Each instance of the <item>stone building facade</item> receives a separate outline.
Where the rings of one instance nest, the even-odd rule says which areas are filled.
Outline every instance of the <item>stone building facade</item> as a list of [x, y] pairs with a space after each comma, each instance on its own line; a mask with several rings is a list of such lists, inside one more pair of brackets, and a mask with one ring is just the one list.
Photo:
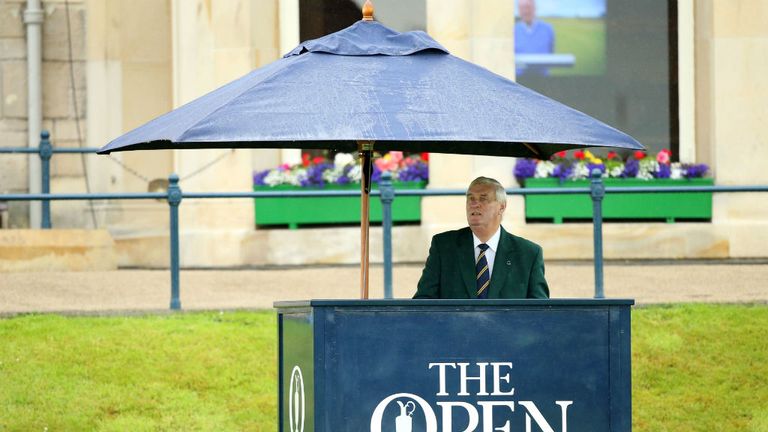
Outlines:
[[[43, 59], [44, 127], [51, 130], [54, 145], [99, 147], [124, 132], [274, 60], [298, 43], [298, 0], [71, 0], [43, 1], [45, 14]], [[710, 164], [718, 185], [768, 184], [768, 171], [761, 166], [768, 160], [767, 100], [768, 48], [768, 11], [763, 0], [678, 0], [680, 155]], [[254, 230], [253, 206], [249, 200], [186, 200], [181, 207], [182, 235], [182, 266], [236, 266], [270, 264], [351, 263], [358, 259], [358, 228], [282, 230]], [[86, 189], [83, 167], [87, 169], [90, 189], [95, 192], [142, 192], [174, 171], [180, 175], [182, 188], [189, 191], [250, 191], [252, 170], [273, 167], [296, 155], [284, 150], [198, 150], [194, 151], [128, 152], [107, 157], [56, 155], [53, 162], [53, 192], [80, 192]], [[767, 194], [721, 194], [715, 196], [712, 223], [612, 223], [604, 225], [606, 258], [723, 258], [768, 256], [768, 204]], [[455, 55], [484, 66], [500, 74], [514, 79], [514, 57], [500, 54], [512, 52], [513, 1], [426, 0], [427, 31]], [[115, 240], [119, 264], [133, 266], [164, 266], [168, 260], [167, 204], [153, 201], [115, 201], [94, 203], [93, 209], [83, 202], [53, 203], [54, 227], [92, 227], [94, 217], [98, 227], [108, 229]], [[26, 146], [25, 43], [22, 0], [5, 0], [0, 5], [0, 146]], [[423, 262], [432, 233], [465, 225], [462, 197], [435, 197], [422, 200], [422, 225], [398, 227], [394, 231], [395, 261]], [[525, 223], [522, 198], [512, 197], [505, 221], [505, 227], [543, 245], [547, 258], [579, 259], [591, 257], [591, 224], [546, 225]], [[490, 175], [513, 187], [512, 159], [434, 154], [431, 158], [430, 188], [461, 188], [477, 175]], [[0, 192], [27, 191], [26, 157], [0, 154]], [[28, 220], [25, 203], [11, 207], [11, 226], [24, 227]], [[372, 261], [381, 260], [380, 231], [372, 230]], [[65, 21], [68, 4], [70, 25]], [[72, 41], [71, 61], [68, 41]]]

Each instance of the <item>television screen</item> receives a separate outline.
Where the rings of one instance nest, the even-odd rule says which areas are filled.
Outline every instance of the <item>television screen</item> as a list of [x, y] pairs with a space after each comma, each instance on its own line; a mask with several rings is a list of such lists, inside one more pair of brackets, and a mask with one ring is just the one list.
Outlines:
[[606, 0], [516, 0], [514, 37], [517, 77], [536, 76], [590, 76], [601, 75], [605, 72], [606, 56]]

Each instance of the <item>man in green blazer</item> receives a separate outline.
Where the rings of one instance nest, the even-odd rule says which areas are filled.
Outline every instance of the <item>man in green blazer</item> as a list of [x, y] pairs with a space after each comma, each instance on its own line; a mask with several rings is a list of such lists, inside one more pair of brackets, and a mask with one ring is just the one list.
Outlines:
[[549, 291], [545, 276], [542, 248], [535, 243], [508, 233], [501, 225], [502, 216], [506, 208], [506, 191], [499, 182], [491, 178], [479, 177], [469, 185], [466, 197], [466, 211], [469, 227], [437, 234], [433, 237], [425, 267], [418, 283], [414, 299], [456, 299], [477, 298], [503, 299], [549, 298]]

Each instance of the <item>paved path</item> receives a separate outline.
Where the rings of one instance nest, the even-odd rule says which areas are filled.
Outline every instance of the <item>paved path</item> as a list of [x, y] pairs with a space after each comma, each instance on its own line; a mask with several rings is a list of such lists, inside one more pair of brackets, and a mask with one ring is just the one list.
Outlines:
[[[119, 270], [99, 272], [0, 273], [0, 314], [36, 312], [102, 313], [167, 310], [169, 306], [170, 279], [168, 270]], [[633, 298], [640, 304], [683, 302], [747, 302], [768, 303], [768, 261], [754, 262], [713, 262], [607, 263], [605, 270], [606, 297]], [[181, 275], [181, 303], [184, 310], [224, 309], [270, 309], [274, 301], [319, 298], [359, 298], [359, 269], [351, 266], [242, 270], [182, 270]], [[551, 262], [547, 264], [547, 275], [553, 298], [589, 298], [593, 296], [593, 269], [590, 262], [580, 263]], [[395, 298], [409, 298], [413, 293], [423, 266], [403, 264], [394, 267]], [[371, 298], [381, 298], [383, 294], [383, 271], [381, 266], [373, 266], [371, 277]]]

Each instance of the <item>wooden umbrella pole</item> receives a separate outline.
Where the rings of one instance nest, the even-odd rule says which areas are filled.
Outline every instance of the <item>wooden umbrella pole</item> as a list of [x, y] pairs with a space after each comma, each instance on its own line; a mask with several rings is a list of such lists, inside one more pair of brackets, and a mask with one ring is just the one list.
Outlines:
[[[360, 282], [361, 299], [369, 299], [369, 231], [370, 221], [369, 217], [370, 209], [370, 199], [372, 167], [372, 156], [374, 141], [368, 141], [360, 140], [358, 144], [362, 167], [361, 184], [361, 274]], [[373, 6], [370, 0], [366, 0], [362, 10], [363, 14], [363, 21], [368, 22], [373, 21]]]
[[361, 299], [369, 299], [369, 223], [371, 178], [372, 172], [372, 159], [373, 141], [361, 141], [358, 143], [362, 166], [361, 185], [361, 277], [360, 281]]

